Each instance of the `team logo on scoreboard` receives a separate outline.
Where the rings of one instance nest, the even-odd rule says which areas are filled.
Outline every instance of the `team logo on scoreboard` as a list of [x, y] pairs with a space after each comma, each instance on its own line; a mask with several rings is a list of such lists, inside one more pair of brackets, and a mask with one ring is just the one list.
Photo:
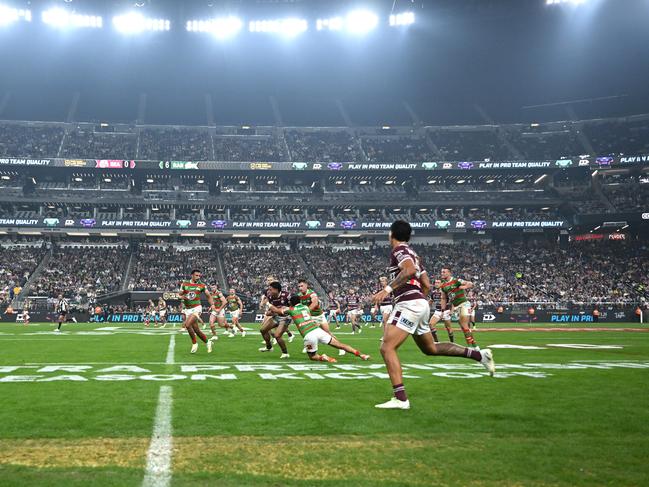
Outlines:
[[473, 220], [475, 221], [471, 221], [471, 227], [475, 229], [485, 229], [487, 225], [487, 222], [483, 220]]
[[67, 226], [73, 226], [75, 225], [75, 221], [70, 219], [66, 219], [64, 225]]
[[80, 220], [80, 224], [84, 227], [87, 228], [91, 228], [95, 226], [97, 222], [96, 223], [96, 219], [92, 218], [87, 218], [89, 219], [84, 219]]
[[327, 222], [326, 224], [326, 228], [334, 228], [336, 227], [335, 222]]
[[327, 168], [330, 170], [342, 170], [343, 168], [343, 164], [341, 163], [336, 162], [332, 162], [327, 164]]
[[292, 165], [293, 169], [298, 170], [304, 170], [307, 168], [308, 164], [304, 162], [294, 162]]
[[422, 168], [425, 170], [432, 170], [437, 169], [438, 165], [436, 162], [426, 162], [422, 163]]
[[216, 229], [223, 229], [227, 225], [227, 221], [223, 220], [214, 220], [211, 222], [211, 226]]
[[587, 159], [580, 159], [578, 165], [580, 167], [586, 167], [590, 165], [590, 161]]
[[443, 163], [442, 168], [445, 169], [451, 169], [453, 168], [453, 164], [451, 163]]
[[563, 168], [567, 168], [572, 166], [573, 164], [572, 160], [568, 159], [560, 159], [555, 161], [555, 165], [558, 167]]
[[440, 221], [435, 221], [435, 227], [439, 229], [446, 229], [450, 227], [451, 226], [451, 222], [447, 220], [438, 220]]
[[43, 221], [45, 225], [49, 227], [53, 227], [58, 225], [60, 221], [58, 218], [45, 218]]
[[177, 220], [176, 223], [177, 226], [181, 228], [187, 228], [191, 226], [191, 221], [189, 220]]
[[316, 221], [310, 220], [311, 221], [306, 221], [305, 224], [308, 229], [316, 229], [320, 227], [321, 226], [321, 222], [320, 221]]
[[458, 164], [458, 168], [461, 169], [466, 169], [464, 170], [472, 169], [474, 166], [475, 165], [471, 162], [459, 162]]
[[597, 157], [596, 160], [597, 164], [599, 164], [599, 166], [611, 166], [614, 161], [614, 158], [609, 156], [605, 156], [607, 157]]
[[347, 230], [354, 229], [356, 226], [356, 222], [353, 220], [345, 220], [340, 222], [340, 224], [343, 229]]

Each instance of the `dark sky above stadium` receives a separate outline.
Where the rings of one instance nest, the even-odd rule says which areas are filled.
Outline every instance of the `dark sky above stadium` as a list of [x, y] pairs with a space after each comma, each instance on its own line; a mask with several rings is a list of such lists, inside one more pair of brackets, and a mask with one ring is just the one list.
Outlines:
[[[128, 37], [112, 31], [109, 18], [129, 2], [79, 1], [79, 11], [103, 14], [107, 26], [102, 30], [62, 32], [49, 29], [38, 21], [0, 29], [0, 96], [12, 92], [0, 119], [64, 120], [74, 91], [81, 92], [77, 120], [134, 121], [139, 93], [148, 93], [147, 123], [205, 124], [204, 94], [212, 93], [216, 124], [274, 124], [270, 95], [276, 97], [286, 125], [344, 125], [333, 100], [342, 99], [354, 124], [407, 124], [411, 121], [401, 102], [407, 101], [426, 124], [481, 123], [476, 104], [497, 122], [566, 119], [565, 106], [528, 107], [575, 100], [610, 97], [616, 98], [576, 103], [574, 107], [579, 117], [622, 115], [649, 111], [649, 0], [591, 0], [581, 7], [548, 7], [543, 0], [453, 0], [397, 1], [397, 9], [411, 8], [417, 15], [417, 23], [409, 29], [391, 29], [384, 25], [363, 37], [311, 30], [291, 40], [244, 31], [228, 42], [219, 42], [207, 34], [187, 33], [183, 25], [188, 18], [208, 18], [225, 9], [246, 19], [279, 17], [291, 14], [308, 18], [344, 13], [353, 5], [368, 6], [387, 19], [393, 0], [364, 2], [312, 1], [281, 2], [227, 1], [152, 1], [145, 13], [172, 19], [172, 31]], [[34, 1], [31, 6], [37, 18], [41, 6], [53, 3]]]

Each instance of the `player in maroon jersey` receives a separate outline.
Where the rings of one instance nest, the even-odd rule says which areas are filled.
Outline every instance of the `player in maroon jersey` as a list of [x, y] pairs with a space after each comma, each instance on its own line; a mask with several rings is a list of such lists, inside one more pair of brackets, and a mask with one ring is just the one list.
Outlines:
[[[273, 347], [271, 340], [271, 330], [275, 330], [273, 335], [282, 352], [280, 359], [289, 358], [288, 350], [282, 336], [290, 324], [290, 318], [280, 315], [276, 312], [269, 309], [266, 313], [266, 317], [260, 331], [266, 345], [258, 350], [261, 352], [268, 352], [272, 351]], [[266, 296], [268, 301], [269, 307], [272, 306], [279, 308], [288, 307], [290, 295], [287, 291], [282, 291], [282, 287], [279, 282], [275, 281], [270, 283]]]
[[374, 295], [373, 300], [377, 304], [383, 301], [388, 294], [393, 293], [395, 304], [389, 319], [381, 348], [381, 352], [392, 384], [394, 396], [387, 403], [377, 404], [376, 408], [387, 409], [409, 409], [410, 405], [403, 383], [403, 375], [401, 365], [397, 350], [410, 335], [422, 352], [427, 355], [455, 356], [467, 358], [480, 362], [492, 376], [496, 370], [491, 351], [487, 349], [480, 351], [460, 346], [453, 343], [434, 343], [428, 324], [430, 310], [428, 301], [425, 297], [430, 291], [431, 285], [427, 274], [421, 265], [420, 258], [408, 244], [412, 233], [411, 224], [398, 219], [390, 226], [389, 239], [391, 248], [390, 263], [388, 270], [390, 283], [381, 291]]
[[352, 332], [354, 335], [357, 329], [359, 334], [361, 333], [361, 327], [359, 324], [360, 317], [362, 316], [362, 304], [360, 295], [358, 295], [355, 289], [351, 288], [348, 294], [345, 299], [346, 307], [346, 312], [352, 328]]
[[[264, 317], [261, 324], [260, 331], [266, 327], [268, 331], [273, 328], [272, 323], [275, 317], [269, 311], [270, 302], [269, 301], [269, 297], [271, 293], [270, 284], [274, 282], [280, 282], [273, 276], [267, 276], [266, 281], [266, 289], [262, 293], [259, 305], [259, 309], [264, 310]], [[291, 331], [287, 329], [286, 332], [290, 344], [294, 340], [294, 335]], [[272, 343], [277, 341], [273, 338], [272, 338]], [[265, 339], [262, 343], [266, 344]]]

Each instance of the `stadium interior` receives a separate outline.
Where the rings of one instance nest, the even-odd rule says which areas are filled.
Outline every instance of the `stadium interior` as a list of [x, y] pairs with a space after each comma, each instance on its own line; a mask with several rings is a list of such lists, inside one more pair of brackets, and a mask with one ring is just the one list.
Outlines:
[[[0, 450], [14, 452], [0, 459], [0, 485], [264, 485], [327, 486], [516, 485], [646, 485], [647, 428], [646, 383], [649, 292], [649, 12], [648, 0], [186, 0], [0, 0], [0, 397], [9, 398], [0, 411]], [[404, 346], [406, 381], [427, 409], [419, 418], [370, 417], [364, 406], [391, 379], [395, 401], [401, 401], [399, 386], [383, 368], [385, 328], [398, 323], [400, 312], [384, 314], [375, 297], [387, 288], [378, 281], [392, 263], [391, 224], [403, 220], [413, 229], [409, 248], [418, 256], [416, 273], [407, 282], [422, 287], [423, 268], [434, 282], [445, 268], [468, 283], [466, 297], [474, 309], [468, 335], [457, 315], [431, 325], [437, 343], [460, 324], [454, 343], [468, 344], [461, 358], [488, 357], [471, 339], [472, 333], [504, 359], [498, 386], [484, 385], [489, 374], [437, 362], [419, 341]], [[296, 348], [279, 356], [255, 353], [272, 351], [283, 339], [264, 337], [271, 280], [294, 295], [302, 278], [329, 312], [341, 339], [372, 354], [371, 366], [312, 364]], [[159, 298], [173, 327], [188, 319], [185, 287], [193, 270], [200, 270], [202, 283], [242, 298], [243, 341], [214, 340], [213, 356], [186, 355], [186, 326], [164, 330], [148, 326]], [[184, 425], [176, 415], [197, 405], [215, 407], [216, 431]], [[33, 414], [49, 415], [49, 393], [67, 410], [87, 412], [94, 425], [80, 425], [58, 412], [41, 425], [32, 425]], [[346, 459], [313, 459], [310, 454], [330, 440]], [[352, 289], [359, 297], [361, 324], [357, 330], [345, 304]], [[438, 447], [446, 462], [425, 467], [407, 452], [427, 456]], [[60, 391], [38, 383], [59, 367], [61, 375]], [[199, 467], [188, 460], [198, 449], [211, 450], [208, 463]], [[430, 313], [445, 310], [432, 290]], [[475, 395], [488, 404], [476, 408], [462, 400]], [[593, 418], [601, 404], [604, 416], [577, 428], [583, 418]], [[549, 459], [546, 466], [532, 460], [536, 448]], [[632, 425], [620, 425], [618, 418], [637, 415]], [[289, 410], [284, 427], [273, 416]], [[377, 452], [382, 459], [358, 466]], [[204, 298], [203, 321], [211, 318]], [[123, 395], [131, 406], [112, 402]], [[461, 398], [443, 388], [453, 384]], [[290, 452], [291, 460], [269, 450]]]

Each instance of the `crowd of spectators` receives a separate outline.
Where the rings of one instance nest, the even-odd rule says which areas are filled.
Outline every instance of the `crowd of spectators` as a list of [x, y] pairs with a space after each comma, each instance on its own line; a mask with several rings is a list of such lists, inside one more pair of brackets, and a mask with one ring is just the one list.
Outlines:
[[189, 161], [198, 161], [213, 160], [214, 153], [210, 134], [206, 131], [188, 128], [147, 129], [140, 130], [138, 159], [149, 160], [170, 161], [174, 160]]
[[0, 124], [0, 157], [35, 158], [51, 158], [57, 156], [64, 132], [63, 128], [59, 126], [4, 124]]
[[129, 280], [129, 289], [136, 291], [154, 291], [173, 292], [178, 291], [181, 281], [189, 278], [192, 269], [200, 269], [202, 273], [202, 280], [210, 285], [218, 282], [218, 261], [215, 251], [203, 248], [182, 249], [169, 245], [151, 245], [143, 244], [136, 250], [135, 261]]
[[289, 129], [285, 131], [285, 136], [293, 161], [334, 162], [350, 162], [360, 160], [360, 155], [355, 141], [348, 131], [340, 130], [335, 131], [327, 130], [299, 131], [297, 130]]
[[55, 247], [52, 257], [46, 266], [32, 284], [31, 294], [37, 296], [55, 296], [61, 293], [79, 303], [84, 303], [94, 300], [96, 296], [121, 289], [120, 288], [130, 253], [125, 244], [111, 248], [99, 246], [67, 247]]
[[254, 162], [265, 161], [284, 161], [288, 160], [285, 148], [282, 140], [271, 136], [220, 136], [214, 138], [214, 150], [216, 159], [220, 161], [250, 161]]
[[41, 241], [30, 242], [28, 241], [18, 241], [3, 239], [0, 242], [0, 309], [5, 307], [21, 292], [24, 285], [30, 276], [42, 260], [47, 250], [45, 243]]
[[79, 129], [67, 132], [61, 151], [61, 157], [65, 157], [95, 159], [114, 159], [131, 160], [136, 158], [137, 138], [137, 134], [109, 133], [95, 132], [90, 128], [79, 128]]
[[432, 141], [440, 151], [442, 160], [459, 161], [479, 161], [487, 159], [496, 160], [506, 160], [511, 159], [511, 154], [508, 148], [501, 139], [495, 129], [487, 130], [448, 130], [430, 129], [428, 132]]
[[362, 146], [368, 160], [372, 162], [413, 162], [432, 161], [438, 159], [434, 152], [428, 145], [426, 139], [422, 137], [388, 136], [368, 136], [361, 138]]

